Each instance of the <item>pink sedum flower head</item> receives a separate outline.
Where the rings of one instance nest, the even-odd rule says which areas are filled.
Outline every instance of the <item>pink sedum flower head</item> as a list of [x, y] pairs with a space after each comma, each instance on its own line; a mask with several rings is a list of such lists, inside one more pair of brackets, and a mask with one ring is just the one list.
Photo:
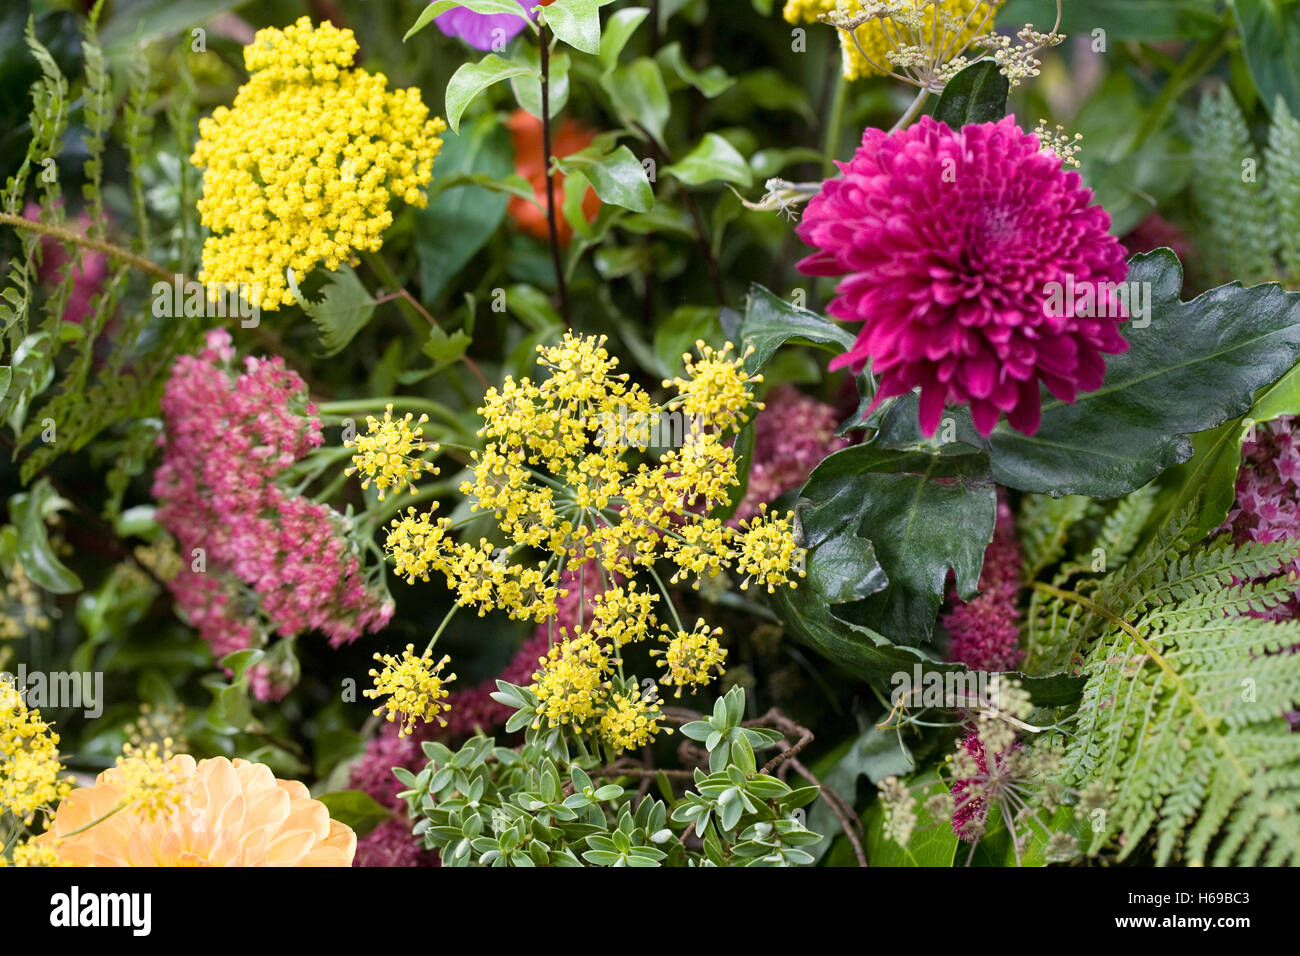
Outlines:
[[[920, 424], [925, 435], [934, 435], [946, 404], [968, 403], [977, 431], [988, 436], [1003, 413], [1013, 428], [1031, 435], [1041, 422], [1040, 383], [1065, 403], [1102, 385], [1106, 354], [1128, 349], [1117, 327], [1124, 317], [1113, 288], [1094, 284], [1123, 282], [1127, 273], [1122, 245], [1107, 232], [1111, 220], [1079, 178], [1008, 117], [996, 123], [972, 124], [955, 131], [927, 116], [894, 135], [868, 128], [856, 154], [809, 204], [797, 234], [817, 251], [799, 264], [805, 275], [844, 276], [827, 311], [836, 318], [864, 323], [853, 348], [830, 364], [859, 372], [869, 363], [880, 384], [872, 406], [920, 386]], [[1094, 292], [1098, 302], [1091, 308], [1076, 309], [1074, 295], [1050, 296], [1051, 284]]]

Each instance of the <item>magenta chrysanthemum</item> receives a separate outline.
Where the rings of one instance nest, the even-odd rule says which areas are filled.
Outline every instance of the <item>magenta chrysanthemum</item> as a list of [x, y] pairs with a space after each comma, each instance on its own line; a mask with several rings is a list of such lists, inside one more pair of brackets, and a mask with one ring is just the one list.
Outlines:
[[[817, 251], [799, 264], [806, 275], [843, 276], [828, 312], [843, 320], [865, 323], [853, 348], [830, 364], [861, 371], [869, 360], [880, 385], [873, 404], [921, 387], [920, 424], [927, 436], [935, 433], [946, 404], [968, 403], [976, 429], [987, 436], [1004, 413], [1012, 427], [1029, 434], [1037, 430], [1041, 412], [1040, 383], [1063, 402], [1101, 386], [1106, 367], [1102, 353], [1120, 353], [1128, 348], [1118, 329], [1122, 311], [1112, 285], [1125, 279], [1124, 248], [1106, 232], [1111, 220], [1079, 178], [1008, 117], [996, 123], [973, 124], [956, 131], [928, 117], [894, 135], [868, 128], [856, 154], [810, 203], [797, 233]], [[1093, 308], [1076, 309], [1073, 296], [1052, 297], [1053, 282], [1067, 287], [1072, 279], [1075, 290], [1091, 289], [1097, 300]]]
[[962, 601], [954, 595], [953, 606], [941, 621], [951, 636], [948, 659], [978, 670], [995, 671], [1012, 671], [1024, 656], [1019, 646], [1019, 619], [1018, 598], [1020, 586], [1021, 552], [1016, 533], [1013, 512], [1000, 494], [994, 537], [986, 549], [979, 585], [979, 593], [969, 601]]

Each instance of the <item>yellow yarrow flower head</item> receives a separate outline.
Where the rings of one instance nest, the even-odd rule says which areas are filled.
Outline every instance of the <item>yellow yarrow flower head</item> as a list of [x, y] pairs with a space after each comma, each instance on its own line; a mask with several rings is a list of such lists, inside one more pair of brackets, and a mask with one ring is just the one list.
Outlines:
[[346, 469], [345, 474], [350, 475], [359, 472], [365, 476], [361, 486], [368, 489], [372, 479], [378, 490], [378, 500], [383, 501], [389, 487], [406, 487], [412, 495], [417, 491], [415, 481], [427, 474], [435, 476], [440, 473], [437, 467], [417, 456], [429, 451], [438, 452], [438, 443], [430, 444], [422, 439], [423, 430], [421, 426], [428, 421], [428, 415], [422, 415], [414, 424], [412, 412], [399, 419], [393, 419], [393, 404], [387, 404], [382, 421], [367, 415], [367, 433], [344, 442], [345, 447], [355, 447], [359, 453], [352, 458], [353, 467]]
[[761, 504], [759, 515], [740, 523], [744, 533], [740, 536], [736, 565], [737, 572], [746, 576], [739, 587], [746, 591], [751, 581], [773, 594], [778, 585], [796, 587], [798, 583], [790, 580], [791, 572], [803, 578], [806, 573], [802, 565], [802, 550], [796, 546], [792, 531], [794, 512], [789, 510], [784, 517], [767, 515], [767, 504]]
[[691, 631], [678, 630], [674, 631], [665, 624], [661, 628], [667, 642], [666, 648], [650, 651], [651, 656], [663, 656], [665, 671], [661, 683], [676, 687], [675, 697], [680, 697], [683, 689], [688, 686], [704, 686], [711, 682], [714, 669], [720, 676], [724, 671], [723, 663], [728, 652], [720, 646], [717, 638], [723, 633], [721, 628], [710, 629], [701, 617]]
[[990, 34], [993, 28], [993, 17], [1004, 0], [787, 0], [782, 14], [789, 23], [825, 21], [839, 27], [845, 78], [851, 80], [877, 75], [891, 75], [931, 89], [939, 90], [955, 70], [951, 64], [967, 65], [961, 55], [976, 38]]
[[388, 697], [373, 713], [377, 716], [386, 714], [388, 722], [398, 722], [398, 736], [402, 737], [414, 732], [417, 721], [427, 723], [436, 720], [442, 726], [446, 726], [446, 720], [441, 715], [451, 707], [442, 701], [450, 695], [445, 685], [456, 679], [456, 674], [444, 675], [440, 672], [449, 660], [447, 655], [435, 663], [428, 650], [418, 657], [413, 655], [414, 645], [408, 643], [401, 656], [375, 654], [374, 659], [383, 665], [381, 670], [371, 669], [368, 674], [374, 678], [374, 688], [364, 691], [364, 695], [373, 699]]
[[198, 204], [201, 221], [212, 232], [204, 243], [200, 282], [249, 285], [258, 293], [253, 303], [270, 310], [295, 301], [285, 274], [290, 268], [298, 280], [322, 263], [329, 271], [354, 260], [358, 251], [377, 251], [392, 219], [389, 202], [398, 199], [421, 208], [446, 123], [430, 116], [417, 88], [388, 91], [386, 76], [351, 67], [358, 48], [353, 32], [303, 17], [290, 27], [261, 29], [243, 53], [250, 80], [240, 88], [231, 107], [219, 107], [200, 123], [200, 137], [190, 161], [203, 171], [203, 194]]
[[[600, 736], [618, 753], [646, 745], [652, 741], [662, 729], [660, 723], [662, 716], [658, 701], [648, 700], [633, 690], [629, 693], [614, 693], [600, 719], [598, 729]], [[670, 727], [666, 732], [672, 732]]]
[[531, 689], [539, 701], [533, 727], [538, 728], [544, 718], [550, 727], [568, 724], [579, 727], [599, 713], [610, 686], [608, 678], [613, 664], [608, 647], [597, 642], [592, 633], [576, 629], [572, 638], [565, 639], [566, 630], [561, 628], [561, 638], [549, 649], [547, 657], [539, 659], [540, 669], [534, 673]]
[[31, 825], [39, 811], [50, 811], [71, 789], [71, 781], [60, 776], [63, 769], [58, 749], [59, 737], [41, 717], [39, 710], [27, 708], [21, 694], [12, 681], [0, 678], [0, 813], [8, 812], [25, 825]]
[[180, 805], [186, 795], [185, 782], [170, 762], [173, 757], [171, 738], [167, 738], [162, 743], [152, 742], [142, 748], [125, 743], [122, 754], [117, 758], [113, 784], [119, 792], [126, 810], [140, 818], [152, 822], [160, 817], [166, 817]]

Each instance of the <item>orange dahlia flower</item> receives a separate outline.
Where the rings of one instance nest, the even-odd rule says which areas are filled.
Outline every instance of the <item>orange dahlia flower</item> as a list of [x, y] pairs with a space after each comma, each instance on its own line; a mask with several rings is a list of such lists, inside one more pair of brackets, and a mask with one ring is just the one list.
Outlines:
[[[546, 210], [546, 169], [543, 159], [542, 121], [521, 108], [512, 114], [506, 125], [511, 134], [516, 160], [516, 173], [530, 182], [539, 206], [518, 196], [511, 196], [507, 210], [521, 230], [539, 239], [549, 239]], [[552, 129], [552, 152], [558, 159], [580, 151], [593, 144], [595, 133], [572, 120], [566, 120]], [[555, 176], [555, 195], [557, 231], [561, 243], [568, 243], [572, 235], [572, 227], [562, 213], [564, 198], [564, 174], [557, 172]], [[582, 203], [584, 217], [590, 223], [598, 214], [601, 203], [593, 190], [588, 188]]]
[[61, 802], [48, 830], [35, 841], [52, 844], [62, 864], [89, 866], [351, 866], [357, 840], [351, 828], [331, 819], [325, 805], [313, 799], [301, 782], [277, 779], [266, 765], [221, 757], [196, 761], [189, 755], [176, 755], [165, 764], [180, 792], [173, 807], [151, 819], [129, 807], [111, 812], [131, 800], [131, 775], [120, 766], [101, 772], [93, 786], [75, 790]]

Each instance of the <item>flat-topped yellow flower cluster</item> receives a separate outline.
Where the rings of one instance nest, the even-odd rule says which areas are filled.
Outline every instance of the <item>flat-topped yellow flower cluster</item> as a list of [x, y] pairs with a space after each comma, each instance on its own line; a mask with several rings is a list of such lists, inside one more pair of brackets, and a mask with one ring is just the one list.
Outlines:
[[850, 22], [861, 21], [853, 30], [840, 30], [844, 78], [853, 80], [894, 71], [916, 72], [938, 76], [949, 62], [958, 59], [975, 38], [989, 33], [993, 28], [992, 17], [1003, 0], [825, 0], [787, 0], [782, 11], [784, 19], [790, 23], [817, 22], [821, 16], [840, 17]]
[[322, 262], [330, 271], [354, 259], [357, 251], [377, 251], [393, 217], [388, 205], [393, 198], [422, 208], [445, 122], [430, 116], [417, 88], [388, 91], [386, 76], [351, 67], [358, 48], [352, 31], [324, 23], [315, 29], [305, 16], [289, 27], [261, 29], [243, 54], [251, 78], [240, 89], [231, 108], [220, 107], [200, 122], [200, 139], [190, 160], [204, 172], [199, 214], [211, 233], [204, 245], [200, 282], [252, 286], [260, 308], [274, 309], [294, 301], [285, 273], [290, 268], [299, 280]]
[[[729, 507], [739, 486], [734, 439], [760, 405], [752, 392], [762, 376], [748, 374], [744, 356], [696, 342], [696, 354], [684, 356], [684, 375], [663, 382], [671, 397], [659, 405], [624, 373], [605, 348], [605, 339], [567, 334], [558, 346], [538, 346], [541, 380], [507, 377], [500, 388], [489, 388], [481, 408], [483, 448], [472, 453], [472, 478], [460, 485], [473, 511], [492, 513], [497, 527], [496, 540], [456, 541], [452, 521], [410, 508], [393, 521], [385, 545], [399, 575], [411, 582], [441, 573], [459, 605], [502, 611], [517, 619], [552, 624], [552, 647], [534, 677], [538, 720], [598, 731], [615, 747], [632, 746], [658, 731], [657, 711], [633, 702], [623, 685], [621, 647], [653, 636], [663, 642], [661, 682], [677, 688], [704, 686], [721, 672], [726, 653], [719, 644], [720, 628], [683, 626], [655, 566], [660, 561], [673, 566], [671, 582], [699, 583], [730, 570], [741, 576], [740, 588], [793, 586], [803, 573], [793, 532], [793, 514], [761, 513], [735, 526], [713, 512]], [[357, 442], [395, 471], [393, 485], [415, 483], [425, 468], [411, 460], [413, 444], [388, 421], [370, 420], [370, 436]], [[583, 590], [578, 626], [555, 627], [559, 599], [576, 586]], [[666, 418], [677, 422], [670, 445], [640, 444], [636, 436], [655, 432]], [[668, 608], [674, 625], [660, 624], [655, 611]], [[643, 573], [654, 582], [649, 588], [636, 579]]]

